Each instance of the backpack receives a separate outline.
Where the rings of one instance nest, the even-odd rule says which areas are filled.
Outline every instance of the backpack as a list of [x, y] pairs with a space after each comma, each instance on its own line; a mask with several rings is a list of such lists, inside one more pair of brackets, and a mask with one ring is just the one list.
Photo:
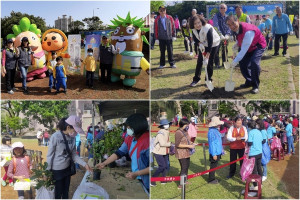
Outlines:
[[49, 138], [49, 136], [48, 132], [45, 132], [44, 134], [44, 138]]
[[[15, 174], [16, 168], [16, 158], [14, 155], [12, 159], [13, 163], [13, 174]], [[30, 166], [30, 160], [29, 156], [25, 156], [26, 161], [27, 159], [28, 167], [29, 171], [31, 171]]]

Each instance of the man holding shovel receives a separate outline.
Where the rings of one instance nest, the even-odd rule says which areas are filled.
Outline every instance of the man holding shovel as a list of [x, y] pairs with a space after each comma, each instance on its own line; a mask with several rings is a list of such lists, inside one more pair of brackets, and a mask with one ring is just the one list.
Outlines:
[[230, 66], [234, 68], [239, 62], [241, 72], [243, 76], [246, 80], [244, 84], [240, 85], [241, 88], [245, 88], [252, 87], [252, 93], [257, 94], [259, 91], [259, 86], [260, 82], [259, 78], [260, 72], [260, 64], [261, 58], [265, 50], [266, 46], [266, 41], [264, 37], [258, 28], [254, 25], [242, 22], [239, 22], [236, 16], [231, 15], [226, 18], [226, 22], [229, 27], [234, 33], [236, 35], [237, 41], [236, 45], [240, 48], [240, 51], [232, 62]]

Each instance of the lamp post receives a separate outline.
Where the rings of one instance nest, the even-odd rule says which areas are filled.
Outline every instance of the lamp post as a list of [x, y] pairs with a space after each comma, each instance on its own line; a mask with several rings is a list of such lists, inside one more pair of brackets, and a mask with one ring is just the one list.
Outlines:
[[[96, 9], [93, 9], [93, 18], [94, 16], [94, 10]], [[98, 9], [100, 8], [95, 8]]]

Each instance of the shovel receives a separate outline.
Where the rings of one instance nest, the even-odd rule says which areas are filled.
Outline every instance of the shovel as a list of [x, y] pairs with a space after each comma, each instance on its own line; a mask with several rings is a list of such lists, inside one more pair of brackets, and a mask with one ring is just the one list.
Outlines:
[[230, 79], [228, 80], [226, 80], [225, 85], [225, 91], [229, 92], [234, 91], [235, 83], [236, 82], [232, 81], [233, 67], [231, 67]]
[[[227, 44], [226, 39], [224, 42], [225, 55], [225, 59], [228, 60], [226, 48]], [[224, 64], [224, 68], [227, 69], [231, 68], [230, 67], [230, 63], [227, 61], [222, 64]]]
[[[211, 92], [213, 92], [211, 91], [215, 88], [214, 87], [212, 83], [208, 78], [207, 66], [205, 63], [204, 67], [205, 67], [206, 81], [205, 80], [206, 85]], [[203, 57], [203, 62], [204, 60], [204, 55]]]

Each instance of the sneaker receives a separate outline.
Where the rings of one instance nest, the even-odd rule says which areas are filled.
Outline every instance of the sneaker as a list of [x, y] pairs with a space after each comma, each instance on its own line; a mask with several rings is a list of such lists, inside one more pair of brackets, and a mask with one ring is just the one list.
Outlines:
[[292, 152], [292, 155], [295, 155], [295, 152]]
[[220, 65], [216, 65], [216, 68], [219, 69], [222, 67]]
[[51, 93], [51, 88], [50, 88], [46, 91], [49, 93]]
[[167, 184], [167, 182], [161, 182], [161, 185], [163, 185]]
[[29, 94], [29, 92], [27, 88], [25, 89], [24, 89], [23, 93], [25, 94]]
[[8, 94], [14, 94], [14, 92], [15, 91], [12, 90], [8, 91]]
[[188, 54], [189, 52], [188, 51], [184, 51], [184, 54]]
[[6, 181], [2, 180], [2, 185], [3, 187], [7, 185]]
[[9, 186], [14, 187], [14, 183], [12, 181], [10, 184], [9, 182]]
[[191, 53], [188, 55], [193, 56], [193, 52], [189, 52]]
[[280, 53], [275, 53], [271, 56], [278, 56], [279, 54]]
[[247, 88], [251, 87], [251, 85], [245, 84], [241, 84], [240, 87], [243, 88]]
[[176, 68], [176, 65], [171, 65], [173, 66], [169, 66], [172, 68]]
[[24, 199], [24, 196], [19, 196], [18, 199]]
[[59, 94], [59, 91], [57, 91], [56, 90], [55, 95]]
[[65, 94], [68, 92], [65, 90], [62, 92]]
[[210, 184], [218, 184], [218, 180], [216, 178], [215, 180], [208, 182]]
[[257, 88], [254, 89], [250, 91], [254, 94], [255, 94], [259, 93], [259, 89]]
[[249, 197], [253, 197], [257, 196], [257, 192], [249, 192], [248, 195]]
[[264, 181], [268, 178], [265, 176], [264, 176], [262, 177], [262, 181]]
[[162, 69], [166, 66], [159, 66], [159, 69]]
[[157, 185], [153, 183], [154, 184], [150, 183], [151, 188], [152, 187], [155, 187]]
[[231, 179], [233, 176], [228, 175], [226, 178], [227, 179]]
[[190, 85], [190, 87], [195, 87], [199, 82], [200, 81], [197, 82], [193, 81]]
[[284, 56], [282, 57], [286, 57], [286, 53], [281, 54]]
[[15, 93], [16, 89], [14, 86], [12, 89]]

